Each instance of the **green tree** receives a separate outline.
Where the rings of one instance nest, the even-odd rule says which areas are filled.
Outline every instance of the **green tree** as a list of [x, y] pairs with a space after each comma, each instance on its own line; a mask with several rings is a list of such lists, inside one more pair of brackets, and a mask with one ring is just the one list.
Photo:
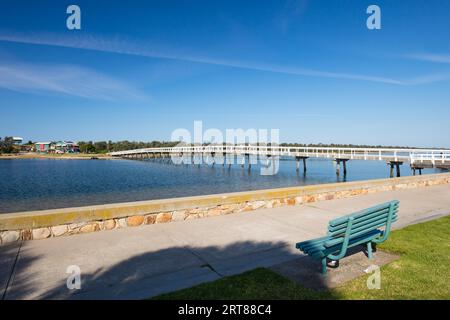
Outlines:
[[19, 151], [15, 148], [14, 149], [13, 138], [11, 137], [5, 137], [2, 141], [0, 137], [0, 153], [14, 153]]

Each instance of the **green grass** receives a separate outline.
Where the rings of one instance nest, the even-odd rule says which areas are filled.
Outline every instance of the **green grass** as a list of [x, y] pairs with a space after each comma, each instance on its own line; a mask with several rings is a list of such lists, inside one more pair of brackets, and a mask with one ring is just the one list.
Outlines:
[[369, 275], [358, 278], [334, 289], [320, 292], [305, 288], [267, 269], [259, 268], [239, 275], [228, 277], [212, 282], [203, 284], [190, 288], [156, 297], [155, 299], [450, 299], [450, 215], [437, 220], [414, 225], [392, 232], [390, 238], [378, 249], [402, 255], [399, 259], [381, 268], [381, 289], [377, 290], [367, 288], [366, 282]]

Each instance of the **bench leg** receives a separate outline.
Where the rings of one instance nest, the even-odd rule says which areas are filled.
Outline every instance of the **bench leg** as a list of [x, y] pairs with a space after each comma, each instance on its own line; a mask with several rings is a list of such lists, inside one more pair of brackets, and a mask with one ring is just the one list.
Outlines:
[[325, 257], [321, 260], [322, 266], [322, 275], [326, 275], [327, 273], [327, 258]]
[[372, 243], [370, 242], [367, 243], [367, 248], [368, 258], [371, 259], [373, 258], [372, 249]]

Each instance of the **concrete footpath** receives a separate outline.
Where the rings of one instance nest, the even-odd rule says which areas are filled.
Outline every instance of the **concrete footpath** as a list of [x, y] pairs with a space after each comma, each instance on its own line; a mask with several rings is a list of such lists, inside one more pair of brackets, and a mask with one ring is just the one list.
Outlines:
[[[383, 202], [395, 199], [400, 200], [399, 221], [393, 225], [397, 228], [450, 214], [450, 184], [429, 187], [378, 193], [342, 199], [317, 202], [299, 206], [290, 206], [173, 223], [151, 225], [34, 241], [28, 241], [0, 247], [0, 298], [9, 299], [140, 299], [192, 286], [200, 283], [243, 272], [261, 266], [268, 267], [298, 258], [302, 255], [293, 247], [296, 242], [324, 235], [328, 221], [333, 218]], [[68, 266], [78, 266], [81, 271], [81, 289], [69, 290], [66, 286]]]

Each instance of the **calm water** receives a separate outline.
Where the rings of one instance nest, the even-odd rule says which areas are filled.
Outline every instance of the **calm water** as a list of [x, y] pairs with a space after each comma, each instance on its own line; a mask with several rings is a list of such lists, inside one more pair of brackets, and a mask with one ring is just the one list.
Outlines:
[[[307, 159], [308, 172], [304, 176], [302, 171], [297, 175], [295, 168], [295, 161], [280, 161], [279, 173], [274, 176], [260, 176], [259, 166], [253, 165], [250, 174], [247, 168], [243, 169], [238, 165], [234, 165], [229, 169], [220, 165], [212, 166], [178, 166], [171, 164], [152, 161], [110, 160], [63, 160], [41, 159], [17, 159], [13, 160], [0, 160], [0, 213], [111, 203], [229, 192], [292, 186], [298, 186], [343, 181], [342, 177], [338, 179], [335, 173], [335, 168], [331, 160], [319, 159]], [[345, 181], [363, 180], [389, 177], [389, 169], [384, 161], [364, 161], [352, 160], [347, 163], [348, 172]], [[407, 165], [402, 165], [402, 176], [411, 175], [411, 171]], [[425, 169], [423, 173], [432, 173], [438, 171]]]

